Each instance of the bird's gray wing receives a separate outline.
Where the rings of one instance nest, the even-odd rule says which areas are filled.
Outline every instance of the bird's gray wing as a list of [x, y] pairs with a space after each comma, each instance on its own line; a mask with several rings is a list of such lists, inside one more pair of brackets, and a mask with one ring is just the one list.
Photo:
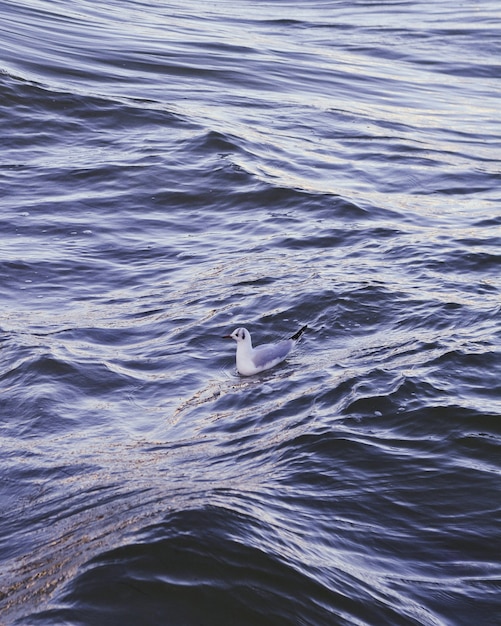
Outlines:
[[260, 346], [256, 347], [254, 351], [253, 358], [254, 365], [257, 367], [263, 367], [270, 363], [275, 362], [277, 363], [286, 358], [286, 357], [291, 350], [294, 344], [293, 340], [284, 340], [277, 343]]

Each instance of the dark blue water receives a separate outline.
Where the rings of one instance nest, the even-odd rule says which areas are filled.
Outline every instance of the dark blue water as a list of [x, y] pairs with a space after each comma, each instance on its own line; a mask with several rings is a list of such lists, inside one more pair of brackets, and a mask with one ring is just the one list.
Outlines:
[[[0, 583], [0, 623], [26, 625], [171, 625], [498, 626], [501, 622], [501, 371], [499, 358], [501, 307], [501, 8], [497, 0], [369, 1], [182, 1], [0, 1]], [[309, 329], [292, 356], [281, 366], [247, 379], [235, 373], [234, 345], [220, 337], [245, 325], [258, 343], [290, 335], [306, 323]]]

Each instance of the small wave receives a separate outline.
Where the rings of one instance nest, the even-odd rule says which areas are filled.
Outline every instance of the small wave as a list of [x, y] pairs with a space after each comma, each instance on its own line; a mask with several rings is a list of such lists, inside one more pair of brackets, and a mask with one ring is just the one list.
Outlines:
[[[143, 532], [139, 541], [103, 554], [86, 564], [84, 571], [73, 580], [59, 599], [59, 607], [29, 617], [22, 623], [35, 624], [77, 620], [85, 624], [107, 624], [112, 614], [114, 623], [133, 624], [139, 622], [154, 623], [168, 616], [170, 622], [188, 624], [253, 624], [330, 623], [335, 620], [335, 624], [372, 623], [382, 619], [387, 623], [404, 623], [405, 617], [389, 606], [388, 598], [375, 586], [368, 592], [361, 592], [349, 572], [333, 572], [328, 585], [305, 564], [290, 563], [278, 554], [265, 551], [259, 545], [270, 531], [267, 524], [228, 509], [209, 506], [172, 514], [161, 524]], [[437, 624], [429, 615], [421, 624]], [[405, 614], [420, 610], [418, 606], [404, 609]], [[366, 586], [371, 589], [370, 578]]]

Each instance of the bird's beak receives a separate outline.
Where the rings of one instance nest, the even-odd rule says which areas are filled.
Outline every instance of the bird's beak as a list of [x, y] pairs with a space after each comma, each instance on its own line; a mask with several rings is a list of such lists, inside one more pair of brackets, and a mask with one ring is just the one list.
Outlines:
[[230, 335], [225, 335], [223, 336], [222, 337], [222, 338], [231, 339], [232, 339], [232, 336]]

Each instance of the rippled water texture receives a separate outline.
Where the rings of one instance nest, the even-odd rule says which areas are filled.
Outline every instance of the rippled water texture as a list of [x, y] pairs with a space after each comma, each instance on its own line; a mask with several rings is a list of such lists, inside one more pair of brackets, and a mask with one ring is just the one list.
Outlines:
[[[500, 299], [501, 11], [498, 0], [350, 2], [244, 1], [104, 2], [0, 1], [0, 120], [2, 144], [0, 155], [0, 623], [30, 625], [171, 625], [498, 626], [501, 622], [501, 546]], [[256, 344], [289, 336], [306, 323], [309, 329], [285, 364], [247, 379], [235, 372], [235, 344], [221, 338], [240, 325], [249, 328]]]

